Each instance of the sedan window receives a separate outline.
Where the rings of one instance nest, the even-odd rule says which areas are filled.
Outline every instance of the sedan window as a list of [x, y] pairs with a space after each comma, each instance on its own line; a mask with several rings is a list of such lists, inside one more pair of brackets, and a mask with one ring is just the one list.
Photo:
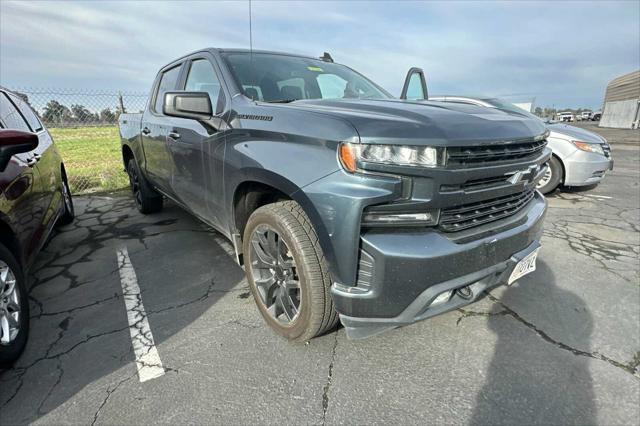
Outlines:
[[10, 94], [11, 99], [20, 111], [22, 115], [26, 120], [33, 131], [37, 132], [43, 129], [43, 127], [39, 119], [32, 109], [25, 101], [18, 97]]
[[19, 112], [14, 105], [4, 93], [0, 93], [0, 120], [5, 124], [8, 129], [16, 130], [20, 130], [24, 131], [31, 132], [31, 130], [27, 123]]

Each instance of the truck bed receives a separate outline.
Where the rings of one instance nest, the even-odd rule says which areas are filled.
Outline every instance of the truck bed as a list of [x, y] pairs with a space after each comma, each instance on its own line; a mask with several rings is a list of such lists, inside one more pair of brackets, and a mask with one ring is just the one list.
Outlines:
[[143, 113], [124, 113], [120, 115], [118, 120], [120, 136], [122, 141], [128, 141], [132, 142], [140, 137], [141, 125]]

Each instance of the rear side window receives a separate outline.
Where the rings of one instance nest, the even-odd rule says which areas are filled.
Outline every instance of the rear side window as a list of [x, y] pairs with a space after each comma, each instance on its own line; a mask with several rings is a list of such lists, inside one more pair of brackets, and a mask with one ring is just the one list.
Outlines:
[[185, 86], [185, 91], [203, 91], [209, 94], [212, 106], [215, 112], [219, 97], [221, 86], [214, 69], [210, 62], [204, 59], [193, 60], [191, 65]]
[[0, 118], [2, 122], [3, 122], [7, 129], [18, 130], [30, 132], [31, 130], [26, 122], [23, 118], [20, 113], [9, 99], [4, 93], [0, 93]]
[[41, 131], [43, 127], [39, 119], [32, 109], [25, 101], [18, 97], [13, 95], [9, 95], [14, 103], [27, 121], [32, 130], [35, 132]]
[[157, 91], [155, 100], [154, 111], [158, 113], [162, 113], [164, 98], [165, 93], [169, 91], [175, 90], [178, 78], [179, 77], [180, 65], [163, 72]]

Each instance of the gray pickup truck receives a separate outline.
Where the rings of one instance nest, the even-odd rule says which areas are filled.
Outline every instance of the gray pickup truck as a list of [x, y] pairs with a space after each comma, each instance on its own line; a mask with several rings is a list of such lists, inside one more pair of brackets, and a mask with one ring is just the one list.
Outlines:
[[270, 52], [211, 48], [192, 53], [163, 66], [155, 80], [146, 110], [140, 114], [123, 114], [119, 117], [123, 160], [139, 210], [145, 214], [160, 211], [165, 196], [226, 236], [234, 245], [238, 262], [243, 265], [259, 311], [274, 330], [290, 340], [305, 341], [334, 328], [339, 318], [351, 338], [362, 338], [469, 304], [491, 287], [509, 283], [534, 270], [547, 202], [535, 189], [550, 157], [544, 124], [523, 114], [465, 104], [400, 100], [349, 67], [334, 63], [329, 54], [317, 58]]

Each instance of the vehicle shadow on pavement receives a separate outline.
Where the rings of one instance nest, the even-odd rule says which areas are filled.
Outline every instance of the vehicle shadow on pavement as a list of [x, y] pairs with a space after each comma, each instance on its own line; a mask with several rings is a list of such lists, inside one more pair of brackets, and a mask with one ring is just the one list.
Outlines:
[[[25, 352], [12, 369], [0, 372], [0, 424], [17, 424], [32, 423], [61, 406], [57, 419], [66, 418], [64, 413], [71, 409], [62, 405], [80, 391], [87, 392], [87, 398], [73, 404], [73, 410], [86, 413], [87, 418], [75, 420], [89, 423], [96, 418], [112, 391], [125, 381], [138, 381], [116, 255], [116, 250], [123, 245], [127, 246], [136, 271], [141, 293], [157, 346], [188, 326], [226, 295], [237, 297], [249, 291], [244, 287], [243, 272], [216, 241], [220, 236], [193, 219], [175, 205], [170, 204], [159, 214], [144, 216], [138, 213], [130, 196], [76, 198], [77, 219], [74, 223], [59, 230], [40, 255], [30, 274], [31, 323], [29, 340]], [[153, 321], [154, 316], [164, 315], [165, 321]], [[171, 367], [165, 365], [167, 375], [172, 373]]]
[[[488, 326], [497, 336], [497, 342], [484, 385], [478, 394], [471, 424], [475, 425], [500, 424], [596, 424], [597, 420], [593, 386], [588, 357], [581, 356], [562, 344], [511, 309], [510, 301], [515, 304], [518, 298], [528, 298], [533, 304], [532, 292], [545, 292], [544, 296], [538, 299], [553, 305], [544, 311], [553, 317], [546, 320], [556, 324], [556, 330], [562, 330], [572, 334], [579, 347], [589, 348], [593, 321], [584, 301], [575, 294], [557, 286], [552, 272], [547, 264], [539, 260], [537, 271], [521, 279], [519, 283], [503, 291], [498, 298], [489, 293], [489, 297], [495, 302], [488, 318]], [[534, 290], [527, 291], [528, 286], [536, 286]]]

